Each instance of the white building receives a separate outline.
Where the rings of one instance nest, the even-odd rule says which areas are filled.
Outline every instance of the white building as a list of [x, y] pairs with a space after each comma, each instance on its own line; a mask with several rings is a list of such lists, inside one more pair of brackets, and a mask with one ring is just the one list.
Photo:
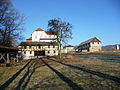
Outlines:
[[95, 37], [93, 38], [92, 38], [84, 42], [80, 43], [80, 45], [78, 47], [78, 51], [81, 52], [96, 52], [101, 51], [101, 41]]
[[71, 45], [67, 45], [69, 46], [64, 46], [63, 49], [64, 53], [66, 53], [70, 52], [75, 51], [75, 47]]
[[53, 32], [47, 32], [39, 28], [32, 33], [32, 37], [30, 37], [30, 38], [25, 41], [27, 42], [21, 42], [21, 44], [19, 46], [21, 52], [24, 59], [29, 59], [38, 57], [47, 56], [51, 56], [58, 55], [58, 47], [57, 43], [56, 36]]
[[47, 32], [39, 28], [33, 32], [32, 35], [32, 42], [56, 42], [56, 34], [55, 36], [53, 32]]

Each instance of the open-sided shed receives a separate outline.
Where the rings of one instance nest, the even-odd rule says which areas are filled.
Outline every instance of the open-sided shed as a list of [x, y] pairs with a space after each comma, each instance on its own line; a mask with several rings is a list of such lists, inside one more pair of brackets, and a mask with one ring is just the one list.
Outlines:
[[4, 62], [9, 63], [11, 60], [12, 62], [12, 58], [14, 61], [18, 61], [18, 50], [20, 49], [12, 47], [0, 46], [0, 62]]

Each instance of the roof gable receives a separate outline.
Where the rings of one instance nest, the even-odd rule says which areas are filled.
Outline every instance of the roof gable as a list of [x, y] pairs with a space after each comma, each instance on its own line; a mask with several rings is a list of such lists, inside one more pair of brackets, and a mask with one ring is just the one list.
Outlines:
[[100, 40], [95, 37], [95, 38], [92, 39], [91, 42], [102, 42]]
[[81, 45], [92, 42], [102, 42], [100, 40], [95, 37], [93, 38], [92, 38], [86, 41], [81, 43], [80, 45]]

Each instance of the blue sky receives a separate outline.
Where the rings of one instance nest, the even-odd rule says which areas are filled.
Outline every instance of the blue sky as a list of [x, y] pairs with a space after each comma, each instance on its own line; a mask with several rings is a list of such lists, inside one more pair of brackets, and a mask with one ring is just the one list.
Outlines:
[[120, 44], [120, 0], [11, 0], [15, 8], [19, 10], [21, 14], [22, 14], [26, 17], [25, 24], [25, 30], [23, 33], [23, 35], [25, 38], [26, 39], [30, 37], [32, 32], [38, 28], [43, 28], [41, 29], [47, 30], [48, 19], [49, 20], [55, 18], [60, 18], [65, 21], [70, 22], [73, 26], [73, 31], [72, 29], [73, 35], [73, 39], [69, 40], [68, 44], [74, 45], [78, 45], [80, 42], [84, 41], [93, 37], [97, 37], [98, 38], [102, 41], [102, 45], [115, 44]]

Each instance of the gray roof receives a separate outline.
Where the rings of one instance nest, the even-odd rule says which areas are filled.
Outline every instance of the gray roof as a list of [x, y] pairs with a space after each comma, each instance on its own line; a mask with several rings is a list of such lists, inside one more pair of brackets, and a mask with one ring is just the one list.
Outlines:
[[100, 40], [95, 37], [93, 38], [92, 38], [88, 40], [81, 43], [79, 44], [81, 45], [89, 43], [94, 41], [95, 40], [99, 41], [97, 42], [102, 42]]
[[63, 46], [66, 47], [75, 47], [71, 45], [66, 45], [68, 46]]

